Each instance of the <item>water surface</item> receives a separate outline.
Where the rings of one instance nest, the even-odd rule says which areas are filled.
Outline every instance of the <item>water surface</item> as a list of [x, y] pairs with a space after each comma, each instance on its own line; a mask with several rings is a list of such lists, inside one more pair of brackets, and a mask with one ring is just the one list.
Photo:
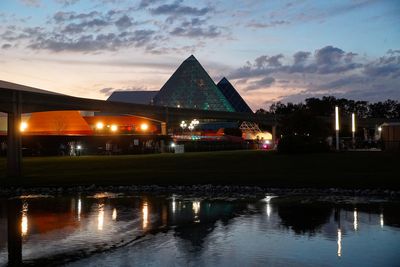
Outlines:
[[[25, 265], [107, 266], [400, 266], [400, 219], [398, 202], [372, 199], [339, 198], [268, 196], [237, 198], [193, 197], [173, 195], [124, 195], [101, 193], [92, 195], [80, 195], [65, 197], [25, 196], [19, 199], [0, 199], [0, 266], [7, 264], [7, 236], [11, 234], [13, 256], [20, 254]], [[7, 221], [14, 226], [7, 230]], [[18, 249], [20, 240], [22, 251]]]

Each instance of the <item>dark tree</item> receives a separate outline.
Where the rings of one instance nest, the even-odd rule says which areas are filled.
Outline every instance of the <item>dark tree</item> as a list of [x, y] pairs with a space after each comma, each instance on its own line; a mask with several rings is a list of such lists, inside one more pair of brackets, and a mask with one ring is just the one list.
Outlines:
[[277, 102], [271, 105], [268, 111], [261, 109], [255, 113], [283, 115], [289, 115], [297, 112], [306, 111], [313, 116], [320, 116], [325, 117], [332, 116], [334, 111], [334, 107], [337, 106], [340, 108], [342, 115], [349, 115], [354, 112], [356, 113], [358, 118], [400, 118], [400, 102], [395, 100], [387, 100], [383, 102], [369, 103], [366, 101], [356, 101], [343, 98], [336, 98], [332, 96], [325, 96], [321, 98], [307, 98], [304, 104], [302, 103], [295, 104], [290, 102], [286, 104], [281, 102]]

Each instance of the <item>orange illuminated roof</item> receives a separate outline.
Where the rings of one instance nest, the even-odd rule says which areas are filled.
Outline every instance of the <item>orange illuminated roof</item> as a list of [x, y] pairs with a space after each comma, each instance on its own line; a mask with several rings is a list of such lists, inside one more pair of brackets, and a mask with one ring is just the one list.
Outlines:
[[40, 112], [32, 113], [30, 118], [27, 122], [28, 126], [24, 133], [29, 134], [58, 135], [88, 135], [94, 133], [90, 127], [80, 114], [79, 111], [51, 111], [49, 112]]

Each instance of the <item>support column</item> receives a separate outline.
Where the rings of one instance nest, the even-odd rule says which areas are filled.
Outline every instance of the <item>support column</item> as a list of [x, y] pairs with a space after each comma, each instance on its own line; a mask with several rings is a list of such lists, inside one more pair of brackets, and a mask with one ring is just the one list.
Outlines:
[[165, 122], [161, 122], [161, 135], [167, 135], [168, 134], [167, 131], [167, 123]]
[[20, 266], [22, 263], [22, 228], [21, 230], [22, 224], [22, 203], [21, 199], [11, 199], [7, 201], [7, 212], [8, 216], [7, 221], [8, 243], [7, 242], [8, 250], [8, 266]]
[[273, 125], [272, 128], [272, 144], [274, 150], [276, 146], [276, 125]]
[[163, 141], [162, 139], [160, 143], [161, 153], [163, 153], [167, 152], [166, 145], [166, 143], [164, 137], [168, 135], [167, 128], [167, 123], [165, 122], [161, 122], [161, 135], [163, 135]]
[[20, 93], [14, 93], [13, 100], [13, 107], [12, 112], [8, 113], [7, 128], [7, 173], [8, 177], [14, 177], [16, 178], [22, 176], [22, 153], [21, 134], [20, 130], [21, 118], [21, 99]]

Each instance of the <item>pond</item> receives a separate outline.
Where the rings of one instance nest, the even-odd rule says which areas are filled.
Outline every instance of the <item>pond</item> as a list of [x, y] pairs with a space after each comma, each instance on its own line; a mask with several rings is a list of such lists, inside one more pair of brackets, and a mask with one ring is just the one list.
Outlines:
[[97, 193], [89, 195], [61, 196], [40, 196], [29, 195], [11, 199], [0, 199], [0, 266], [7, 265], [9, 252], [12, 260], [18, 261], [21, 257], [25, 265], [55, 266], [59, 265], [68, 266], [400, 266], [400, 205], [398, 201], [372, 198], [305, 196], [274, 196], [270, 195], [237, 197], [230, 196], [220, 197], [179, 195], [167, 194], [127, 195], [111, 193]]

